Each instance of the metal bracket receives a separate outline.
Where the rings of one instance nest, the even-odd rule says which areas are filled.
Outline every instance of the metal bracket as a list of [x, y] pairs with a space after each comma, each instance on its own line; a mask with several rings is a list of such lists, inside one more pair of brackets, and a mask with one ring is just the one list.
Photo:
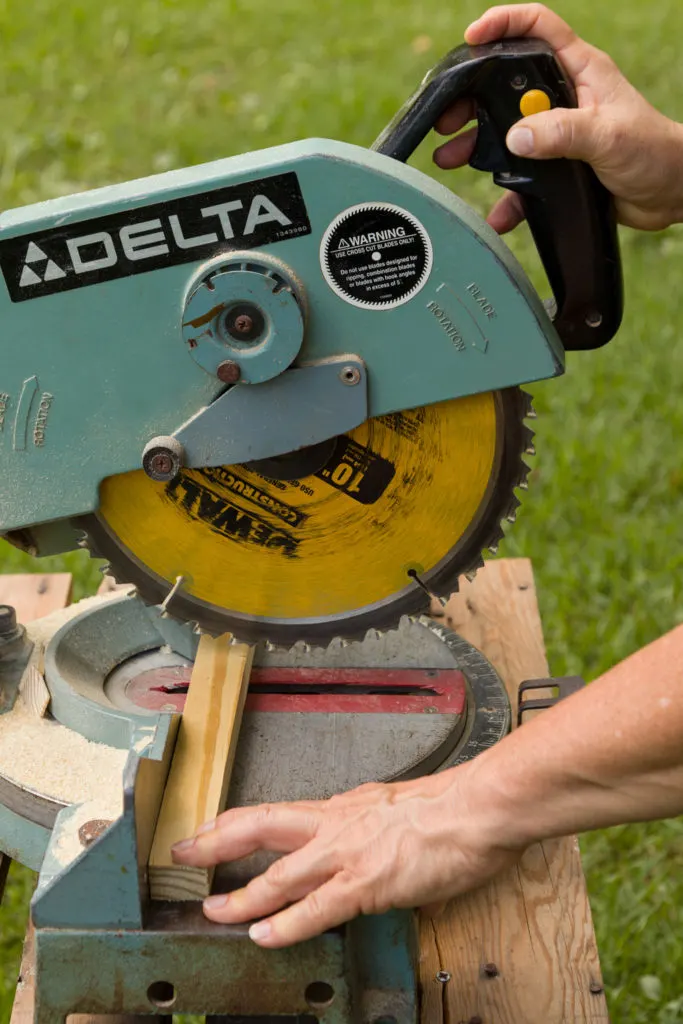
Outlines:
[[346, 355], [322, 362], [288, 370], [271, 380], [258, 384], [238, 384], [227, 391], [176, 431], [174, 436], [183, 448], [182, 464], [189, 468], [213, 467], [253, 461], [288, 453], [326, 440], [359, 426], [368, 416], [366, 368], [358, 357]]
[[[553, 707], [562, 700], [581, 690], [585, 685], [585, 680], [579, 676], [566, 677], [532, 680], [522, 682], [519, 687], [518, 694], [518, 702], [517, 723], [519, 727], [522, 723], [522, 717], [525, 712], [535, 710], [543, 710]], [[558, 690], [558, 696], [539, 698], [528, 700], [521, 700], [524, 693], [551, 688]]]

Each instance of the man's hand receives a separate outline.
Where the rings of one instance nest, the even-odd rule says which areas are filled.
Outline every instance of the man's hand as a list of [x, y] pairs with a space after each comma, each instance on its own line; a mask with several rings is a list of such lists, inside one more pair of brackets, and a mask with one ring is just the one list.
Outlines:
[[[471, 45], [480, 45], [506, 37], [535, 37], [547, 41], [555, 50], [564, 69], [575, 85], [579, 107], [572, 110], [560, 108], [526, 118], [508, 132], [508, 148], [517, 155], [533, 158], [574, 158], [590, 163], [608, 190], [615, 195], [618, 216], [622, 224], [645, 230], [659, 230], [683, 219], [683, 126], [665, 117], [650, 105], [626, 79], [609, 56], [579, 38], [565, 22], [541, 3], [495, 6], [469, 27], [464, 38]], [[474, 147], [477, 128], [471, 128], [435, 150], [434, 160], [441, 168], [455, 168], [468, 163]], [[508, 193], [499, 201], [489, 215], [489, 223], [500, 233], [508, 232], [524, 219], [518, 196]], [[436, 129], [443, 135], [452, 135], [464, 128], [476, 115], [472, 103], [462, 101], [443, 116]]]
[[328, 800], [272, 805], [230, 810], [200, 830], [197, 837], [173, 848], [175, 862], [199, 867], [240, 859], [259, 849], [285, 853], [263, 874], [228, 896], [211, 896], [204, 902], [206, 916], [219, 923], [259, 921], [249, 929], [252, 940], [265, 947], [276, 948], [296, 943], [362, 914], [380, 913], [394, 907], [405, 908], [440, 902], [482, 884], [519, 855], [516, 851], [498, 848], [477, 831], [484, 807], [469, 809], [459, 793], [472, 766], [466, 765], [435, 776], [396, 785], [370, 784]]

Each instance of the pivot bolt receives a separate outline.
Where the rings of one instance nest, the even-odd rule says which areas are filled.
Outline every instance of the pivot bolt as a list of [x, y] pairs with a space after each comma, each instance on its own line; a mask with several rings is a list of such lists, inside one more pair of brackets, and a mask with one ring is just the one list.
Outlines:
[[233, 360], [225, 360], [218, 365], [216, 373], [218, 378], [222, 383], [229, 384], [233, 384], [239, 382], [241, 375], [241, 369], [239, 364]]
[[172, 436], [159, 436], [151, 440], [146, 446], [142, 455], [142, 466], [146, 474], [153, 480], [160, 482], [166, 482], [175, 478], [179, 473], [183, 463], [184, 453], [182, 445]]
[[263, 312], [256, 304], [249, 302], [241, 302], [228, 309], [224, 319], [224, 329], [230, 337], [243, 344], [257, 343], [262, 341], [267, 329], [267, 322]]
[[78, 833], [81, 844], [85, 847], [89, 846], [107, 830], [112, 823], [112, 820], [100, 819], [93, 819], [85, 823], [79, 828]]
[[347, 366], [342, 369], [339, 375], [341, 382], [348, 386], [355, 386], [361, 381], [361, 372], [357, 367], [351, 366]]

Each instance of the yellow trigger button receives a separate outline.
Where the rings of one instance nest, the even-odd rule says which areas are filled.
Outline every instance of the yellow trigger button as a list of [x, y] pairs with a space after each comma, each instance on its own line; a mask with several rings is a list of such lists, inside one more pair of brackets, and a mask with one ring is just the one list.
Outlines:
[[543, 91], [539, 89], [534, 89], [526, 92], [522, 97], [520, 101], [520, 110], [524, 118], [532, 115], [550, 110], [553, 105], [548, 95]]

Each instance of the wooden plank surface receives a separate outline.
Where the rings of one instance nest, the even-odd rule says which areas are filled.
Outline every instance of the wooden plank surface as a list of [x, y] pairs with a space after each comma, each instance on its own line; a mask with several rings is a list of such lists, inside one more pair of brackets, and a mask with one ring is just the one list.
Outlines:
[[210, 893], [213, 869], [189, 867], [173, 864], [170, 850], [174, 843], [193, 835], [201, 824], [214, 819], [224, 808], [235, 755], [253, 655], [253, 648], [243, 644], [232, 644], [227, 634], [217, 639], [202, 635], [180, 724], [177, 741], [160, 811], [149, 861], [149, 878], [152, 898], [167, 900], [202, 899]]
[[47, 615], [69, 604], [70, 598], [72, 578], [70, 573], [37, 574], [8, 574], [0, 575], [0, 604], [9, 604], [15, 606], [18, 621], [24, 623]]
[[[518, 867], [498, 877], [491, 885], [451, 902], [440, 916], [421, 915], [421, 956], [420, 973], [423, 999], [422, 1024], [555, 1024], [608, 1021], [597, 947], [577, 841], [571, 838], [537, 844], [526, 853]], [[447, 623], [486, 655], [503, 678], [511, 698], [514, 722], [519, 682], [549, 675], [531, 565], [526, 559], [492, 561], [446, 606]], [[444, 984], [435, 980], [438, 971], [447, 971], [452, 978]], [[495, 965], [495, 974], [484, 971], [485, 965]]]

